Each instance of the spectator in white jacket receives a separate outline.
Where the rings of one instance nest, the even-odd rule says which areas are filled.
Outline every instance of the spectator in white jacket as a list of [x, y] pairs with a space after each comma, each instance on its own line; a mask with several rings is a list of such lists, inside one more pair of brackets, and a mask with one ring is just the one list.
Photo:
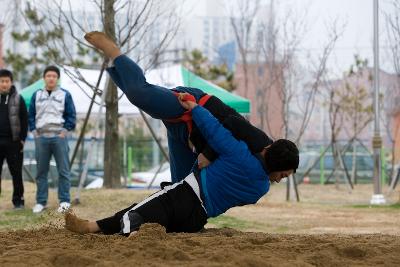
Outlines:
[[29, 129], [33, 133], [35, 140], [37, 171], [36, 181], [37, 185], [36, 204], [33, 208], [33, 213], [40, 213], [46, 208], [48, 197], [48, 174], [51, 156], [53, 155], [55, 159], [59, 176], [58, 192], [59, 206], [58, 211], [62, 212], [70, 208], [70, 180], [71, 176], [70, 169], [68, 139], [68, 133], [75, 129], [76, 119], [76, 113], [75, 108], [71, 94], [67, 90], [63, 89], [58, 86], [58, 81], [60, 77], [60, 70], [54, 66], [49, 66], [44, 70], [43, 77], [45, 84], [45, 88], [39, 90], [33, 94], [30, 105], [29, 112]]

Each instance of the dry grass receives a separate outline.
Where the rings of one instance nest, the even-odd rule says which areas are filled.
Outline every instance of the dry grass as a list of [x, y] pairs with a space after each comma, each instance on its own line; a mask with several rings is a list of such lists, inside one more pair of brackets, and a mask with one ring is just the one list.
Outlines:
[[[210, 220], [207, 227], [222, 227], [226, 226], [246, 231], [253, 231], [273, 233], [293, 233], [297, 234], [312, 233], [349, 233], [353, 234], [370, 233], [380, 233], [400, 235], [400, 205], [395, 204], [400, 194], [399, 188], [387, 198], [389, 205], [382, 207], [370, 207], [369, 203], [373, 190], [371, 185], [358, 185], [350, 195], [347, 188], [344, 184], [338, 190], [332, 185], [323, 186], [319, 185], [303, 185], [299, 186], [301, 202], [285, 202], [285, 184], [272, 185], [270, 192], [256, 204], [232, 209], [222, 216]], [[31, 208], [35, 203], [36, 185], [25, 182], [25, 189], [26, 209], [22, 211], [13, 211], [11, 201], [12, 186], [10, 181], [3, 181], [3, 190], [0, 200], [0, 231], [35, 228], [44, 224], [60, 223], [62, 217], [53, 212], [58, 206], [55, 190], [50, 190], [49, 207], [48, 211], [41, 215], [32, 215]], [[154, 191], [148, 191], [124, 189], [112, 190], [106, 189], [98, 190], [84, 190], [81, 195], [81, 204], [74, 206], [75, 213], [87, 219], [98, 219], [112, 214], [118, 210], [126, 207], [132, 203], [140, 201]], [[72, 190], [72, 197], [75, 198], [75, 190]]]

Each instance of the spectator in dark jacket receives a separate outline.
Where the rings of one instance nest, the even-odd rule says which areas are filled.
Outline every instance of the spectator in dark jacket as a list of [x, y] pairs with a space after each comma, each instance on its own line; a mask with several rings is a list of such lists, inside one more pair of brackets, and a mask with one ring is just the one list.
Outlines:
[[[22, 177], [23, 149], [27, 134], [28, 124], [28, 118], [27, 109], [24, 100], [17, 92], [13, 84], [13, 76], [11, 71], [4, 69], [0, 70], [0, 167], [3, 165], [4, 159], [6, 159], [13, 181], [13, 190], [12, 203], [16, 209], [24, 208], [24, 189]], [[2, 168], [0, 168], [0, 179], [1, 179], [1, 172]], [[0, 185], [0, 193], [1, 191], [1, 183]]]

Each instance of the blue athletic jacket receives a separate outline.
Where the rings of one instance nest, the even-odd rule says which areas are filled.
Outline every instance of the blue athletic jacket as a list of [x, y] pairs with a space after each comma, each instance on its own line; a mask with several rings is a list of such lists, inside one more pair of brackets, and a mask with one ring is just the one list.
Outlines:
[[200, 171], [201, 181], [201, 188], [204, 199], [204, 203], [208, 217], [216, 217], [232, 207], [255, 203], [264, 195], [269, 191], [269, 178], [260, 161], [256, 156], [252, 155], [246, 144], [242, 141], [239, 141], [232, 136], [231, 132], [224, 128], [210, 112], [201, 106], [196, 106], [192, 111], [192, 117], [201, 132], [209, 144], [220, 156], [208, 166]]

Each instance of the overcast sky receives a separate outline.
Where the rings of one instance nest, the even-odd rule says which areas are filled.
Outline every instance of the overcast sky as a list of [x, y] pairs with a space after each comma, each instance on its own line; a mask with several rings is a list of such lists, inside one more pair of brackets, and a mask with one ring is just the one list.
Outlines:
[[[338, 41], [332, 56], [328, 63], [329, 69], [334, 73], [339, 74], [343, 71], [348, 69], [353, 62], [353, 58], [354, 54], [358, 54], [363, 58], [368, 58], [371, 66], [373, 65], [373, 0], [275, 0], [276, 13], [284, 13], [290, 8], [296, 10], [300, 13], [306, 11], [307, 13], [306, 20], [309, 27], [308, 34], [306, 35], [302, 44], [302, 61], [307, 60], [309, 52], [315, 56], [319, 54], [323, 43], [327, 40], [326, 24], [330, 24], [333, 20], [337, 19], [338, 23], [346, 25], [343, 35]], [[186, 17], [197, 16], [213, 16], [218, 15], [222, 16], [227, 15], [226, 9], [233, 8], [236, 0], [209, 0], [213, 2], [229, 3], [227, 5], [209, 10], [206, 9], [206, 0], [168, 0], [178, 3], [185, 2], [186, 7], [183, 13]], [[390, 58], [388, 54], [389, 46], [386, 35], [386, 26], [384, 13], [390, 12], [390, 3], [396, 0], [379, 0], [380, 10], [380, 62], [381, 68], [392, 73], [392, 67], [390, 63]], [[83, 4], [93, 3], [88, 0], [71, 0], [72, 5], [81, 9]], [[271, 0], [261, 0], [264, 4], [269, 4]]]
[[[323, 21], [337, 19], [347, 24], [342, 36], [338, 41], [329, 65], [332, 69], [341, 69], [346, 68], [353, 63], [353, 55], [358, 54], [363, 58], [368, 58], [371, 66], [373, 65], [373, 0], [307, 0], [310, 2], [309, 9], [309, 14], [308, 18], [312, 24], [311, 35], [304, 45], [305, 48], [310, 49], [321, 47], [321, 40], [318, 36], [324, 36], [325, 30]], [[380, 0], [379, 26], [380, 32], [379, 43], [380, 41], [380, 63], [382, 68], [388, 71], [392, 70], [391, 64], [388, 64], [388, 53], [389, 46], [386, 35], [386, 24], [383, 12], [389, 12], [390, 1]], [[296, 0], [297, 3], [306, 2], [303, 0]]]
[[[309, 53], [317, 56], [327, 38], [326, 25], [331, 23], [336, 19], [340, 25], [345, 24], [345, 29], [342, 36], [338, 41], [329, 62], [329, 69], [337, 74], [341, 73], [343, 70], [347, 70], [354, 60], [354, 54], [358, 54], [363, 58], [368, 58], [371, 67], [373, 64], [373, 0], [275, 0], [276, 12], [284, 13], [290, 8], [296, 10], [300, 13], [307, 13], [306, 19], [309, 26], [308, 34], [306, 35], [302, 44], [303, 56], [302, 60], [306, 60]], [[392, 69], [388, 59], [388, 50], [389, 46], [386, 36], [386, 25], [383, 12], [390, 12], [390, 4], [392, 0], [379, 0], [380, 16], [380, 60], [381, 68], [391, 73]], [[192, 7], [193, 15], [203, 16], [207, 15], [207, 11], [204, 7], [204, 1], [194, 0], [187, 0], [187, 5]], [[222, 8], [214, 12], [224, 15], [224, 9]], [[227, 1], [231, 7], [236, 0]], [[269, 3], [269, 0], [264, 0], [264, 3]]]

